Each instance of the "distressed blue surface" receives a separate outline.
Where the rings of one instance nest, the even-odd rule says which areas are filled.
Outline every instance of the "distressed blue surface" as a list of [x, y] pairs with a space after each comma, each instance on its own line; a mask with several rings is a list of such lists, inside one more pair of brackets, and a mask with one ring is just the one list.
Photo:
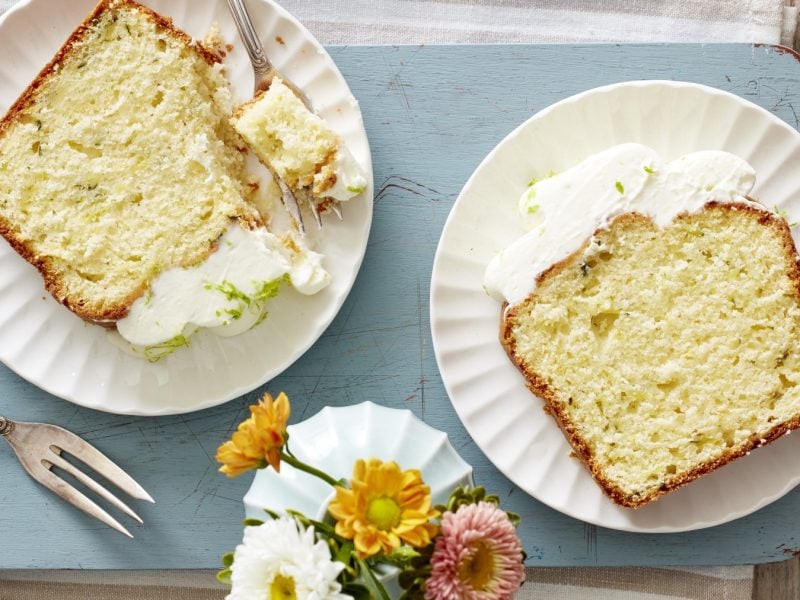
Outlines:
[[[800, 490], [754, 514], [723, 526], [686, 534], [640, 535], [601, 529], [561, 515], [521, 492], [493, 468], [464, 431], [447, 398], [434, 359], [429, 328], [428, 295], [433, 256], [444, 221], [464, 182], [481, 160], [509, 131], [538, 110], [567, 96], [596, 86], [632, 79], [674, 79], [698, 82], [725, 89], [763, 106], [797, 128], [800, 108], [800, 63], [791, 55], [745, 45], [701, 46], [624, 46], [333, 47], [329, 49], [361, 104], [373, 152], [376, 188], [374, 223], [363, 268], [344, 309], [316, 345], [289, 370], [263, 389], [288, 392], [293, 401], [295, 423], [326, 405], [342, 406], [367, 400], [410, 409], [433, 426], [447, 431], [455, 447], [475, 468], [476, 481], [501, 494], [505, 507], [523, 515], [521, 534], [531, 565], [728, 564], [781, 560], [800, 546]], [[217, 408], [192, 414], [159, 418], [116, 416], [80, 408], [46, 394], [0, 366], [0, 413], [23, 420], [46, 421], [65, 426], [91, 441], [130, 471], [158, 501], [156, 505], [135, 504], [147, 525], [132, 528], [137, 539], [129, 541], [60, 501], [27, 478], [9, 450], [0, 448], [0, 568], [216, 568], [219, 556], [241, 541], [242, 498], [251, 476], [230, 480], [216, 473], [214, 453], [262, 390]]]

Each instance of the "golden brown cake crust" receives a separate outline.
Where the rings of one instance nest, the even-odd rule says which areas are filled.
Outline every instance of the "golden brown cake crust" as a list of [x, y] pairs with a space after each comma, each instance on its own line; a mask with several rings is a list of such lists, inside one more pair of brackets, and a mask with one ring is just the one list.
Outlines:
[[[545, 402], [545, 412], [552, 415], [573, 449], [575, 454], [584, 464], [605, 493], [617, 504], [631, 508], [638, 508], [746, 454], [756, 448], [770, 443], [790, 431], [800, 427], [800, 414], [775, 425], [763, 436], [751, 437], [741, 443], [726, 450], [716, 459], [702, 463], [687, 472], [678, 474], [663, 485], [643, 495], [633, 496], [626, 493], [606, 477], [587, 444], [581, 436], [558, 400], [555, 392], [540, 375], [528, 368], [516, 351], [515, 339], [512, 330], [517, 310], [525, 305], [525, 301], [513, 307], [503, 306], [501, 313], [500, 340], [508, 355], [525, 378], [527, 387]], [[728, 203], [710, 202], [705, 206], [705, 210], [742, 211], [756, 215], [760, 224], [772, 228], [780, 236], [787, 263], [792, 265], [787, 275], [793, 283], [797, 301], [800, 305], [800, 269], [797, 252], [790, 230], [785, 220], [771, 212], [741, 203]], [[579, 260], [588, 244], [588, 240], [580, 249], [562, 261], [553, 265], [536, 278], [538, 285], [574, 264]], [[616, 222], [652, 221], [647, 217], [636, 213], [628, 213], [617, 217]]]
[[[220, 62], [219, 57], [194, 40], [187, 34], [174, 26], [172, 20], [162, 16], [133, 0], [101, 0], [92, 11], [72, 33], [55, 55], [14, 102], [0, 121], [0, 137], [4, 136], [9, 129], [36, 100], [40, 89], [71, 56], [75, 45], [82, 40], [93, 23], [100, 19], [105, 12], [122, 8], [136, 10], [157, 24], [161, 29], [195, 50], [204, 61], [211, 65]], [[85, 319], [100, 324], [109, 324], [126, 316], [132, 303], [145, 292], [147, 285], [141, 285], [122, 301], [99, 312], [83, 306], [81, 299], [70, 297], [66, 288], [57, 271], [47, 257], [37, 256], [30, 246], [19, 238], [13, 224], [0, 215], [0, 234], [5, 238], [18, 254], [37, 268], [43, 277], [46, 289], [60, 302], [73, 312]]]

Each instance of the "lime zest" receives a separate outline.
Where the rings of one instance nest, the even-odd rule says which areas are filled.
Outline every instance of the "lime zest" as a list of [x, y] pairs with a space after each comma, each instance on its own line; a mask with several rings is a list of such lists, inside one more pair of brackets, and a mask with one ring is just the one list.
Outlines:
[[776, 204], [773, 208], [774, 212], [786, 221], [789, 227], [792, 228], [796, 227], [798, 225], [798, 221], [789, 222], [789, 217], [787, 212], [783, 209], [782, 209]]
[[257, 289], [251, 299], [256, 302], [261, 302], [267, 299], [275, 297], [279, 293], [280, 285], [283, 283], [290, 283], [290, 278], [288, 273], [280, 277], [269, 281], [265, 281], [261, 283], [261, 287]]
[[237, 300], [249, 306], [251, 298], [238, 289], [234, 284], [227, 280], [223, 280], [223, 283], [215, 285], [207, 284], [205, 289], [214, 289], [220, 292], [225, 296], [227, 300], [232, 301]]
[[158, 344], [147, 346], [143, 349], [144, 356], [148, 362], [153, 363], [170, 354], [180, 347], [189, 345], [189, 341], [187, 337], [182, 334], [178, 334], [177, 336]]

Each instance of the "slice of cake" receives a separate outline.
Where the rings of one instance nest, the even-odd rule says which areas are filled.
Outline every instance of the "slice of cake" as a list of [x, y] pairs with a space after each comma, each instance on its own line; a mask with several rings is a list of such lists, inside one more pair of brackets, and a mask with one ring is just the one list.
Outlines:
[[578, 455], [613, 501], [636, 508], [800, 426], [800, 269], [789, 229], [782, 218], [747, 205], [711, 205], [697, 213], [682, 216], [663, 230], [646, 217], [634, 214], [622, 215], [569, 258], [542, 275], [533, 294], [507, 312], [501, 335], [503, 345], [525, 376], [532, 391], [543, 398]]
[[366, 190], [367, 180], [363, 169], [355, 160], [339, 136], [325, 121], [308, 109], [305, 105], [281, 79], [275, 77], [266, 91], [259, 92], [254, 99], [238, 108], [234, 114], [233, 123], [235, 128], [263, 164], [269, 168], [296, 193], [309, 193], [318, 201], [332, 200], [346, 201]]
[[40, 270], [50, 293], [81, 317], [95, 321], [115, 321], [126, 315], [133, 300], [143, 295], [151, 280], [165, 268], [195, 265], [205, 259], [233, 219], [250, 228], [259, 218], [243, 197], [241, 174], [244, 162], [229, 121], [232, 108], [228, 87], [215, 57], [164, 18], [130, 0], [102, 0], [0, 121], [0, 231], [16, 250]]
[[665, 164], [648, 148], [630, 144], [607, 150], [554, 177], [533, 184], [520, 201], [531, 232], [501, 252], [487, 271], [487, 289], [506, 300], [499, 338], [534, 393], [540, 396], [591, 475], [614, 501], [626, 507], [639, 507], [800, 426], [800, 267], [791, 232], [784, 218], [745, 198], [755, 180], [750, 166], [727, 153], [696, 153]]

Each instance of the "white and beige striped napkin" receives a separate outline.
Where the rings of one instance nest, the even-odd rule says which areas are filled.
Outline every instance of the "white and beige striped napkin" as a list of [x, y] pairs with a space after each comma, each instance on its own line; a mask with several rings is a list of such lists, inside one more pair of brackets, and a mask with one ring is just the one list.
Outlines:
[[[527, 580], [517, 595], [517, 600], [633, 600], [644, 597], [653, 600], [751, 600], [753, 586], [752, 567], [721, 567], [723, 568], [678, 570], [658, 568], [541, 568], [527, 569]], [[0, 600], [61, 600], [69, 598], [87, 600], [223, 600], [227, 589], [215, 581], [215, 571], [191, 571], [0, 571]]]
[[[526, 0], [283, 0], [282, 4], [299, 19], [325, 44], [482, 43], [670, 42], [725, 42], [794, 43], [798, 16], [794, 0], [541, 0], [534, 4]], [[703, 569], [627, 568], [528, 568], [527, 581], [516, 598], [525, 599], [581, 600], [588, 598], [603, 600], [633, 600], [645, 596], [654, 600], [698, 599], [703, 600], [749, 600], [753, 594], [753, 566], [740, 566]], [[0, 571], [0, 600], [58, 600], [70, 598], [113, 600], [135, 598], [139, 600], [222, 600], [226, 590], [215, 582], [213, 571]], [[0, 0], [0, 14], [12, 6], [17, 0]]]
[[474, 0], [281, 0], [281, 5], [298, 17], [323, 44], [450, 43], [569, 43], [602, 42], [742, 42], [780, 43], [784, 29], [793, 36], [797, 21], [797, 13], [794, 7], [783, 10], [784, 5], [794, 4], [795, 0], [593, 0]]

